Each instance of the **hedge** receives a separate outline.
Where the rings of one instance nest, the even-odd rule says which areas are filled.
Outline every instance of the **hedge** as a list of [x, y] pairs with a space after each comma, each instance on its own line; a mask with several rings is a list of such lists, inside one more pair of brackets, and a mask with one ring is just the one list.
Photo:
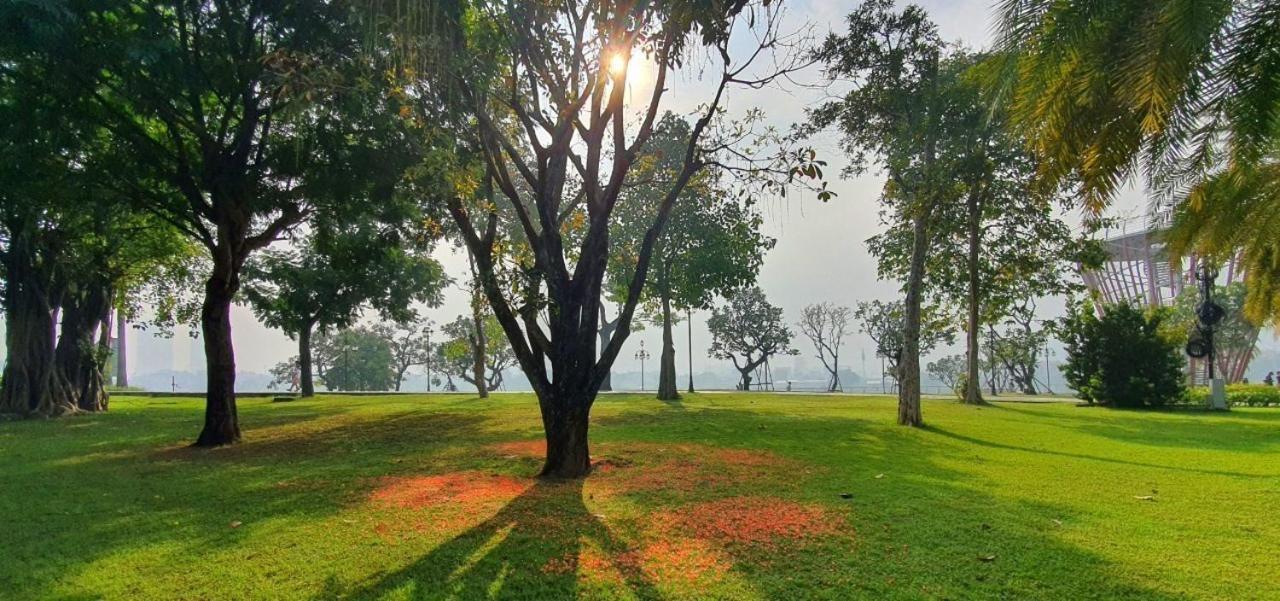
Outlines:
[[[1280, 407], [1280, 388], [1259, 384], [1231, 384], [1226, 387], [1227, 399], [1228, 404], [1232, 406], [1270, 407]], [[1195, 387], [1187, 391], [1186, 400], [1187, 404], [1207, 406], [1209, 402], [1209, 387]]]

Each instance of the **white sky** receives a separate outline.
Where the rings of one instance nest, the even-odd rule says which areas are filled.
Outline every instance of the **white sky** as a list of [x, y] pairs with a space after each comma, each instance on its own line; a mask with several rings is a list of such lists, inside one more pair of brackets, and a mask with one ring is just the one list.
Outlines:
[[[883, 181], [877, 174], [852, 180], [835, 180], [830, 183], [839, 196], [827, 204], [810, 197], [765, 203], [765, 231], [779, 240], [776, 248], [768, 255], [758, 281], [772, 302], [783, 307], [788, 321], [795, 322], [804, 304], [827, 301], [852, 307], [857, 301], [896, 298], [898, 283], [877, 281], [874, 261], [863, 242], [879, 230], [877, 198]], [[294, 345], [285, 335], [260, 325], [247, 308], [237, 307], [233, 314], [233, 328], [239, 371], [264, 372], [272, 365], [295, 354]], [[992, 0], [921, 1], [946, 39], [975, 47], [985, 47], [991, 36]], [[728, 98], [729, 111], [738, 112], [757, 106], [765, 109], [771, 123], [784, 127], [804, 119], [804, 109], [821, 99], [821, 90], [793, 89], [737, 90]], [[811, 23], [817, 39], [834, 30], [844, 32], [843, 18], [857, 3], [853, 1], [798, 0], [788, 3], [789, 30]], [[677, 112], [687, 111], [708, 99], [708, 85], [697, 82], [697, 74], [682, 73], [673, 78], [665, 107]], [[660, 345], [660, 330], [652, 327], [632, 335], [614, 367], [620, 372], [640, 369], [633, 356], [641, 340], [656, 355]], [[694, 370], [721, 369], [726, 365], [704, 356], [710, 338], [702, 324], [706, 316], [694, 314]], [[462, 290], [449, 290], [444, 306], [423, 313], [440, 324], [467, 310]], [[874, 352], [870, 340], [859, 334], [848, 339], [843, 362], [856, 371], [860, 371], [860, 352], [865, 350], [871, 372]], [[836, 177], [846, 161], [838, 153], [834, 134], [826, 134], [813, 141], [829, 164], [828, 177]], [[1140, 212], [1145, 205], [1140, 193], [1131, 190], [1117, 201], [1116, 211], [1123, 213]], [[467, 272], [464, 259], [443, 248], [439, 255], [448, 272], [460, 278]], [[676, 333], [679, 372], [685, 372], [685, 328], [681, 324]], [[801, 360], [810, 366], [817, 365], [807, 342], [797, 332], [796, 346], [803, 352]], [[821, 75], [815, 67], [801, 78], [816, 82]], [[129, 371], [138, 373], [152, 370], [135, 362]], [[949, 348], [934, 354], [955, 352]]]

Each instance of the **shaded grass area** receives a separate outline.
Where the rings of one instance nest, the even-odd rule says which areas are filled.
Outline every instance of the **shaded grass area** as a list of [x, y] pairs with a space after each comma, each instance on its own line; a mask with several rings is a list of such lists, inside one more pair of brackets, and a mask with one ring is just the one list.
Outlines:
[[942, 401], [925, 402], [926, 429], [895, 427], [893, 401], [881, 398], [746, 394], [689, 395], [677, 404], [628, 395], [602, 396], [593, 413], [593, 452], [598, 471], [582, 483], [536, 482], [541, 428], [533, 398], [513, 393], [482, 401], [464, 396], [321, 398], [290, 403], [241, 401], [246, 443], [224, 450], [186, 448], [203, 409], [198, 400], [113, 398], [110, 414], [0, 426], [0, 599], [850, 599], [1280, 599], [1280, 411], [1248, 408], [1226, 414], [1125, 412], [1057, 404], [1003, 404], [973, 408]]

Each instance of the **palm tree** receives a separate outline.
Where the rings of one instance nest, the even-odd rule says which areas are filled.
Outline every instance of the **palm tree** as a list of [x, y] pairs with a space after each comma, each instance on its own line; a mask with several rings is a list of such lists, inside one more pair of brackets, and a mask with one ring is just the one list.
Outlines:
[[1048, 186], [1078, 179], [1085, 204], [1096, 212], [1104, 208], [1124, 182], [1141, 170], [1159, 203], [1173, 209], [1175, 217], [1170, 239], [1174, 255], [1191, 251], [1221, 258], [1240, 253], [1250, 283], [1247, 310], [1252, 318], [1280, 322], [1280, 109], [1280, 0], [1003, 0], [999, 40], [1002, 51], [1000, 90], [1016, 125], [1035, 151], [1046, 157], [1040, 176]]

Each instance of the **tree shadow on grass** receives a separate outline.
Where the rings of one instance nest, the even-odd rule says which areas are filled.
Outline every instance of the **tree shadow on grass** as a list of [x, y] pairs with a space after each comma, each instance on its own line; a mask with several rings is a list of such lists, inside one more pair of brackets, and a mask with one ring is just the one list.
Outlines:
[[[5, 446], [17, 456], [44, 457], [30, 465], [5, 462], [0, 468], [8, 489], [0, 492], [0, 524], [9, 561], [0, 562], [0, 591], [11, 591], [20, 598], [44, 598], [53, 582], [70, 581], [103, 558], [139, 552], [149, 559], [132, 566], [141, 572], [158, 570], [156, 553], [174, 558], [212, 553], [243, 544], [259, 524], [284, 520], [297, 524], [331, 518], [365, 497], [379, 476], [418, 470], [463, 440], [484, 440], [482, 415], [414, 413], [351, 417], [340, 411], [294, 411], [286, 419], [253, 419], [246, 428], [246, 442], [221, 449], [200, 449], [171, 445], [167, 436], [115, 440], [104, 449], [94, 441], [101, 431], [69, 421], [42, 424], [53, 435], [39, 436], [34, 428]], [[123, 415], [76, 418], [87, 423], [108, 419], [111, 430], [125, 428]], [[166, 427], [143, 418], [133, 424], [135, 434]], [[105, 594], [95, 590], [88, 593], [100, 599]], [[27, 504], [40, 506], [34, 515]]]
[[1123, 443], [1204, 450], [1252, 452], [1275, 446], [1280, 438], [1280, 411], [1270, 414], [1259, 411], [1209, 412], [1124, 409], [1101, 407], [1080, 407], [1070, 411], [1022, 406], [995, 405], [994, 408], [1037, 419], [1071, 424], [1073, 428], [1083, 433], [1111, 439]]
[[[792, 469], [781, 477], [720, 487], [700, 487], [688, 496], [777, 494], [824, 504], [829, 510], [847, 514], [854, 535], [819, 541], [799, 554], [775, 555], [741, 547], [724, 549], [735, 560], [735, 573], [745, 577], [765, 599], [825, 598], [823, 591], [840, 591], [839, 598], [862, 599], [969, 598], [1061, 599], [1080, 598], [1174, 601], [1189, 597], [1150, 588], [1125, 576], [1127, 569], [1058, 537], [1054, 531], [1089, 520], [1070, 505], [1037, 503], [986, 494], [971, 474], [950, 467], [956, 455], [984, 442], [964, 437], [944, 437], [953, 444], [930, 444], [925, 439], [939, 429], [901, 428], [843, 416], [770, 414], [728, 408], [690, 409], [687, 413], [664, 418], [628, 413], [608, 417], [605, 423], [626, 428], [642, 442], [692, 442], [766, 450], [810, 464], [814, 471]], [[630, 493], [629, 502], [645, 506], [644, 494]], [[661, 495], [661, 504], [680, 503], [669, 495]], [[1053, 482], [1052, 474], [1041, 474], [1046, 483]], [[626, 442], [609, 438], [615, 447]]]
[[[506, 598], [579, 599], [579, 569], [620, 568], [609, 572], [620, 579], [612, 585], [630, 590], [638, 599], [660, 599], [657, 589], [640, 570], [630, 568], [626, 559], [636, 552], [587, 508], [583, 500], [583, 481], [538, 481], [487, 519], [442, 544], [409, 565], [376, 578], [374, 582], [344, 592], [330, 582], [316, 599], [341, 598], [376, 599], [389, 596], [412, 600]], [[588, 544], [602, 554], [601, 565], [583, 566], [579, 562]]]
[[1164, 464], [1149, 463], [1088, 454], [1068, 452], [1014, 445], [981, 439], [961, 434], [931, 424], [923, 427], [922, 430], [965, 443], [990, 448], [1039, 454], [1145, 468], [1166, 470], [1205, 475], [1271, 480], [1276, 476], [1269, 474], [1252, 474], [1232, 471], [1183, 467]]

